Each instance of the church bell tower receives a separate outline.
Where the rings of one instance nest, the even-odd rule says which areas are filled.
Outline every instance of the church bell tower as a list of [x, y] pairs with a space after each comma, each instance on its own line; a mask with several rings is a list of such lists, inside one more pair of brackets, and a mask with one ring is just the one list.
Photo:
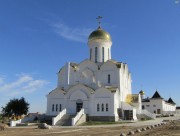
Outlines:
[[110, 59], [111, 59], [111, 49], [112, 43], [110, 34], [101, 28], [100, 23], [100, 19], [103, 18], [99, 16], [97, 19], [98, 19], [98, 23], [99, 23], [98, 29], [92, 32], [89, 36], [88, 40], [88, 44], [90, 51], [89, 50], [90, 56], [90, 60], [96, 63], [101, 63], [105, 62]]

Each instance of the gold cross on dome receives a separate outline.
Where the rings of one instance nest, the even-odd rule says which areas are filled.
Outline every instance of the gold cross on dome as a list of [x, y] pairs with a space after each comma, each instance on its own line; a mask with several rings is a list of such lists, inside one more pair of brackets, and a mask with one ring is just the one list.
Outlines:
[[102, 28], [100, 27], [101, 21], [100, 19], [102, 19], [102, 16], [99, 16], [96, 18], [98, 23], [98, 28]]

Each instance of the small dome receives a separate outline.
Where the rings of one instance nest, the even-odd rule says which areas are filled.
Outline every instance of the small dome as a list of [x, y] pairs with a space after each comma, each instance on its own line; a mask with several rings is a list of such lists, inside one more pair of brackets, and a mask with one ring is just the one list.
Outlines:
[[99, 27], [99, 28], [91, 33], [88, 39], [88, 41], [94, 40], [97, 39], [103, 39], [109, 41], [111, 41], [111, 37], [110, 34]]
[[139, 93], [140, 95], [144, 95], [145, 93], [142, 89]]

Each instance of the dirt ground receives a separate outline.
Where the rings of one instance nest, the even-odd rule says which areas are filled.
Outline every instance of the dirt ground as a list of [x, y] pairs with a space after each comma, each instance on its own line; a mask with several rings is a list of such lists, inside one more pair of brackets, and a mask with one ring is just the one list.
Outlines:
[[[141, 129], [142, 127], [117, 126], [109, 127], [103, 127], [97, 126], [99, 127], [86, 127], [72, 128], [74, 127], [66, 128], [53, 128], [48, 130], [42, 129], [38, 129], [37, 127], [33, 127], [21, 128], [22, 127], [16, 128], [9, 128], [4, 131], [0, 131], [0, 136], [101, 136], [118, 136], [122, 133], [124, 133], [127, 135], [129, 131], [133, 130], [134, 132], [137, 128]], [[176, 121], [170, 122], [165, 125], [161, 126], [159, 126], [155, 128], [141, 132], [142, 133], [135, 133], [135, 136], [180, 136], [180, 120]]]

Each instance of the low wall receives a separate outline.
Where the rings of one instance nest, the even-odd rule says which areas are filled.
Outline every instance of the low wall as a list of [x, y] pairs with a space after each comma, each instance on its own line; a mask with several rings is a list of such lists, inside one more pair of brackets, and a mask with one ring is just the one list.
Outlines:
[[10, 127], [12, 127], [16, 126], [17, 123], [21, 123], [21, 118], [20, 120], [12, 121], [10, 123]]
[[88, 121], [108, 121], [115, 122], [116, 121], [115, 116], [88, 116]]

